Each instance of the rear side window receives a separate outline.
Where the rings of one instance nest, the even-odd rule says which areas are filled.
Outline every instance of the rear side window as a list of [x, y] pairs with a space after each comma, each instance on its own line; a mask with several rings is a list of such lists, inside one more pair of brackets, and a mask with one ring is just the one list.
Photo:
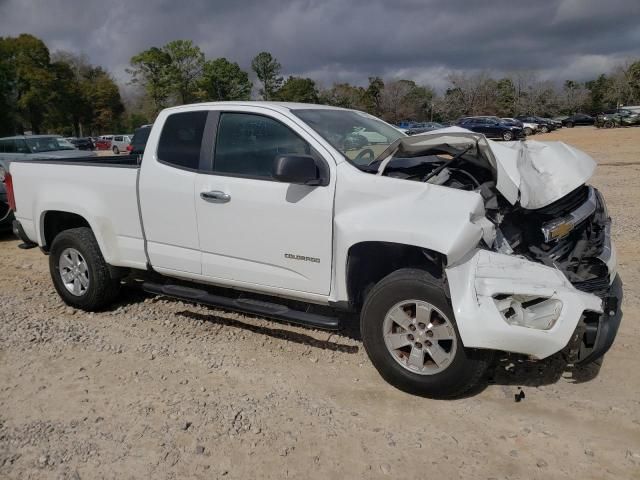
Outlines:
[[0, 140], [0, 153], [15, 153], [16, 151], [15, 144], [13, 140]]
[[191, 112], [177, 113], [168, 116], [163, 128], [159, 141], [157, 153], [158, 159], [166, 163], [179, 167], [197, 170], [199, 166], [201, 144], [207, 117], [207, 111], [195, 111]]
[[259, 115], [240, 113], [223, 113], [220, 118], [216, 140], [214, 167], [214, 171], [218, 173], [263, 178], [267, 179], [272, 178], [274, 160], [278, 155], [287, 154], [311, 154], [311, 146], [285, 125], [271, 118]]

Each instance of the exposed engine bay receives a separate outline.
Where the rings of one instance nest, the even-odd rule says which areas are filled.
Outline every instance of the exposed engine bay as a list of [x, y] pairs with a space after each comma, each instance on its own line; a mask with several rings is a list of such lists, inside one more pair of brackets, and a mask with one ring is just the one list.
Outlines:
[[604, 293], [610, 284], [606, 240], [611, 225], [604, 202], [596, 189], [583, 184], [559, 199], [543, 207], [535, 209], [523, 208], [519, 203], [511, 204], [497, 189], [496, 169], [486, 158], [479, 145], [452, 145], [445, 142], [439, 145], [431, 143], [426, 150], [409, 152], [400, 150], [384, 160], [370, 165], [371, 171], [381, 175], [426, 183], [479, 193], [483, 197], [487, 219], [495, 226], [495, 238], [485, 242], [485, 247], [501, 253], [522, 256], [530, 260], [560, 269], [577, 289], [588, 292]]

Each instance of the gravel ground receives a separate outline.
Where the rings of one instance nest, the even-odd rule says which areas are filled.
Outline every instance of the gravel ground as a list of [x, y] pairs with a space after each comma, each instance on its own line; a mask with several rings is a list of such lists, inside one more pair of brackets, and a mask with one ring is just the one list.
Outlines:
[[[464, 399], [437, 402], [404, 394], [384, 383], [368, 361], [355, 329], [335, 334], [305, 329], [147, 295], [127, 289], [118, 305], [108, 312], [89, 314], [67, 307], [57, 298], [49, 279], [47, 261], [38, 250], [21, 251], [11, 236], [0, 237], [0, 478], [94, 479], [99, 478], [374, 478], [407, 477], [525, 479], [603, 479], [640, 478], [640, 380], [639, 369], [640, 253], [637, 239], [640, 232], [640, 128], [602, 131], [587, 127], [560, 131], [536, 138], [564, 140], [588, 151], [601, 162], [593, 183], [605, 193], [613, 217], [620, 271], [625, 283], [625, 318], [615, 344], [601, 368], [571, 369], [556, 358], [534, 364], [515, 357], [499, 357], [486, 384]], [[521, 387], [526, 399], [513, 402]]]

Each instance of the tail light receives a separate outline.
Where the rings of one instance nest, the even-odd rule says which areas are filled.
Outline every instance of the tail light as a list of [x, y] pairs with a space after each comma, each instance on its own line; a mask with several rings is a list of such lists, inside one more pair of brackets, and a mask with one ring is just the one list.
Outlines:
[[133, 149], [132, 145], [130, 143], [126, 148], [128, 152], [131, 152]]
[[10, 173], [5, 171], [2, 175], [5, 176], [3, 180], [5, 185], [6, 192], [9, 208], [14, 211], [16, 210], [15, 198], [12, 180], [12, 177]]

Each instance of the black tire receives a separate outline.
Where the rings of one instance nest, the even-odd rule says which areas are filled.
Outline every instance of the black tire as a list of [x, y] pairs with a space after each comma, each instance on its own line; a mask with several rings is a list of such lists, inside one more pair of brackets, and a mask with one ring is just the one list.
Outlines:
[[112, 150], [114, 154], [118, 155], [120, 152], [117, 146], [113, 146]]
[[505, 141], [509, 141], [513, 140], [514, 135], [513, 134], [511, 131], [506, 131], [502, 133], [502, 139]]
[[[108, 265], [102, 256], [99, 246], [91, 229], [86, 227], [81, 227], [63, 231], [56, 236], [51, 245], [49, 260], [50, 272], [55, 289], [66, 304], [87, 311], [98, 311], [108, 306], [117, 298], [120, 287], [120, 280], [111, 278]], [[62, 252], [69, 248], [74, 249], [81, 254], [88, 268], [89, 287], [80, 295], [75, 295], [66, 288], [61, 276], [59, 264]]]
[[573, 122], [566, 122], [565, 127], [569, 128], [573, 128], [574, 126]]
[[549, 127], [545, 125], [543, 125], [540, 127], [540, 131], [543, 133], [548, 133], [549, 131]]
[[[361, 312], [361, 330], [364, 346], [373, 364], [383, 378], [389, 383], [402, 391], [432, 398], [453, 398], [461, 395], [478, 385], [490, 363], [493, 355], [491, 351], [464, 348], [459, 335], [452, 308], [444, 290], [442, 282], [423, 270], [415, 269], [401, 269], [389, 275], [376, 284], [368, 294]], [[383, 335], [383, 322], [388, 312], [400, 302], [413, 299], [427, 301], [445, 314], [454, 327], [458, 347], [450, 363], [442, 371], [429, 375], [423, 375], [412, 372], [398, 363], [386, 346]]]
[[610, 121], [605, 121], [603, 125], [604, 128], [614, 128], [615, 125], [614, 122], [609, 120]]
[[533, 134], [533, 130], [531, 128], [527, 127], [525, 127], [524, 130], [524, 134], [527, 136], [529, 136]]

